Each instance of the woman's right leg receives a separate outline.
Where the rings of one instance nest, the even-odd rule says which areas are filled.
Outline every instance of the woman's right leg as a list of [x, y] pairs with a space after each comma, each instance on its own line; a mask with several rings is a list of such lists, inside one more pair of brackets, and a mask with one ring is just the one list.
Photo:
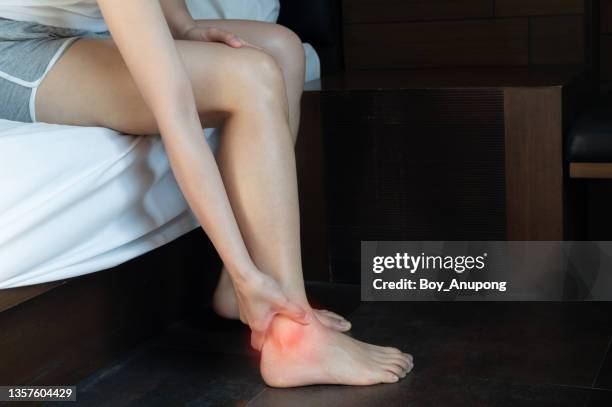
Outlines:
[[[281, 238], [288, 230], [294, 235], [295, 209], [283, 202], [284, 197], [295, 197], [293, 150], [287, 122], [286, 97], [268, 57], [254, 50], [235, 50], [223, 45], [177, 41], [178, 46], [191, 79], [199, 111], [205, 123], [223, 129], [219, 162], [231, 203], [249, 251], [259, 269], [279, 279], [281, 284], [301, 290], [301, 275], [286, 273], [299, 268], [299, 245]], [[133, 134], [154, 134], [158, 132], [155, 120], [144, 102], [112, 41], [80, 40], [67, 51], [39, 88], [36, 106], [38, 120], [54, 123], [102, 126]], [[267, 338], [263, 348], [262, 373], [269, 384], [277, 386], [323, 383], [367, 384], [395, 381], [411, 368], [411, 358], [396, 350], [365, 344], [323, 326], [315, 320], [303, 329], [291, 321], [275, 318], [272, 334]], [[287, 338], [298, 339], [301, 347], [292, 350], [286, 348]], [[283, 225], [271, 221], [280, 209], [280, 218], [291, 224]], [[277, 379], [288, 377], [291, 369], [291, 382], [284, 382]], [[285, 260], [281, 258], [285, 253], [292, 253]], [[275, 194], [273, 189], [280, 185], [281, 189]], [[277, 225], [270, 229], [266, 221]]]

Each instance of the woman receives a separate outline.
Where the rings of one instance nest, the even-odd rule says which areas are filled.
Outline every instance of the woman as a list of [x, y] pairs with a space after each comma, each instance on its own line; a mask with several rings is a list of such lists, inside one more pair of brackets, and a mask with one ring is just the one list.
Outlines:
[[[10, 0], [0, 3], [0, 96], [2, 118], [19, 121], [32, 121], [87, 126], [101, 126], [136, 135], [161, 134], [175, 178], [197, 218], [223, 259], [224, 269], [213, 299], [215, 310], [224, 317], [240, 319], [252, 329], [252, 345], [262, 352], [261, 374], [270, 386], [285, 387], [321, 383], [362, 385], [397, 381], [412, 369], [412, 357], [396, 349], [361, 343], [342, 333], [351, 325], [335, 313], [312, 309], [306, 298], [301, 268], [297, 186], [293, 148], [299, 124], [299, 107], [304, 75], [304, 56], [301, 42], [292, 32], [273, 24], [244, 21], [192, 20], [183, 0]], [[203, 125], [223, 129], [216, 160], [202, 136]]]

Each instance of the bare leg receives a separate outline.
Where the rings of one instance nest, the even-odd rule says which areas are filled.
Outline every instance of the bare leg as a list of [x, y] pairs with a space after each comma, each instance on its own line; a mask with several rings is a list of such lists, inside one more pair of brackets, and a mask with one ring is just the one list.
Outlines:
[[[198, 110], [206, 123], [222, 127], [223, 132], [219, 154], [219, 165], [232, 207], [249, 251], [258, 269], [286, 278], [282, 285], [289, 291], [296, 290], [296, 298], [303, 295], [299, 248], [298, 206], [294, 155], [288, 120], [287, 103], [282, 76], [275, 61], [264, 53], [250, 49], [231, 49], [223, 45], [178, 41], [177, 44], [193, 85]], [[36, 105], [40, 121], [80, 125], [98, 125], [134, 134], [153, 134], [158, 132], [155, 120], [144, 102], [112, 41], [79, 40], [59, 61], [39, 89]], [[263, 347], [262, 372], [264, 379], [273, 387], [317, 383], [367, 384], [394, 381], [405, 374], [412, 366], [410, 357], [394, 349], [364, 344], [320, 324], [316, 319], [301, 330], [292, 322], [277, 316]], [[303, 375], [289, 374], [296, 367], [288, 365], [309, 349], [316, 349], [310, 360], [304, 360]], [[285, 347], [288, 339], [297, 337], [306, 348], [295, 347], [293, 353]], [[282, 380], [282, 371], [287, 371], [287, 383]], [[283, 274], [285, 268], [291, 268], [293, 273]], [[368, 377], [366, 382], [358, 377]]]
[[304, 86], [305, 66], [305, 58], [303, 45], [299, 37], [289, 29], [276, 24], [263, 22], [243, 20], [197, 20], [197, 24], [204, 27], [215, 27], [235, 34], [249, 42], [263, 49], [273, 57], [281, 69], [285, 85], [289, 110], [289, 124], [293, 141], [297, 140], [300, 118], [300, 104]]
[[[212, 26], [236, 34], [250, 43], [262, 48], [273, 57], [281, 70], [284, 80], [289, 112], [289, 125], [293, 144], [297, 141], [300, 116], [300, 105], [304, 82], [304, 50], [301, 40], [291, 31], [280, 25], [262, 22], [239, 20], [198, 20], [198, 24], [205, 27]], [[234, 319], [239, 318], [239, 309], [231, 280], [224, 265], [213, 299], [213, 305], [216, 312], [223, 317]], [[299, 269], [287, 268], [279, 269], [280, 274], [272, 276], [279, 281], [292, 286], [292, 292], [299, 296], [302, 302], [306, 301], [302, 283], [296, 283], [297, 278], [302, 282], [301, 260]], [[341, 331], [349, 330], [351, 325], [342, 317], [332, 312], [324, 310], [315, 310], [316, 314], [323, 324]], [[293, 230], [293, 237], [285, 236], [299, 241], [299, 230]]]

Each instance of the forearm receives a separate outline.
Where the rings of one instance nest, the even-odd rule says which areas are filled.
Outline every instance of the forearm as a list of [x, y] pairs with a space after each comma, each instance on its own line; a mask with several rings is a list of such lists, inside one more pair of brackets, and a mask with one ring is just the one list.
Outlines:
[[214, 157], [204, 138], [190, 81], [170, 32], [159, 3], [148, 0], [131, 0], [127, 3], [120, 0], [99, 0], [100, 7], [119, 50], [144, 100], [153, 113], [166, 148], [172, 169], [179, 185], [200, 223], [207, 233], [234, 278], [240, 277], [241, 273], [249, 273], [254, 267], [242, 238]]
[[164, 15], [174, 38], [178, 39], [182, 39], [187, 31], [192, 28], [195, 27], [196, 23], [192, 17], [186, 5], [185, 0], [161, 0], [160, 4], [161, 4]]
[[[165, 147], [173, 172], [182, 191], [197, 218], [218, 252], [234, 281], [245, 277], [248, 272], [255, 267], [250, 258], [241, 235], [224, 186], [215, 158], [205, 140], [196, 112], [184, 108], [177, 112], [170, 109], [157, 114], [159, 127]], [[184, 106], [192, 106], [183, 99], [180, 103]]]

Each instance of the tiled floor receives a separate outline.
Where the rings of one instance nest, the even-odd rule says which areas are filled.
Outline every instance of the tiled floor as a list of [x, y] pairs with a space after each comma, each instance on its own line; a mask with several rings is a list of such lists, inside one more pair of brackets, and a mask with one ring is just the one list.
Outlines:
[[416, 367], [413, 372], [398, 384], [367, 387], [317, 386], [284, 390], [267, 388], [260, 379], [257, 367], [257, 355], [249, 350], [248, 333], [240, 324], [223, 321], [211, 316], [177, 325], [163, 335], [78, 384], [78, 406], [371, 406], [612, 406], [612, 303], [581, 303], [565, 304], [529, 303], [358, 303], [359, 293], [352, 287], [309, 286], [319, 304], [347, 315], [353, 323], [353, 336], [364, 340], [396, 346], [414, 354]]

